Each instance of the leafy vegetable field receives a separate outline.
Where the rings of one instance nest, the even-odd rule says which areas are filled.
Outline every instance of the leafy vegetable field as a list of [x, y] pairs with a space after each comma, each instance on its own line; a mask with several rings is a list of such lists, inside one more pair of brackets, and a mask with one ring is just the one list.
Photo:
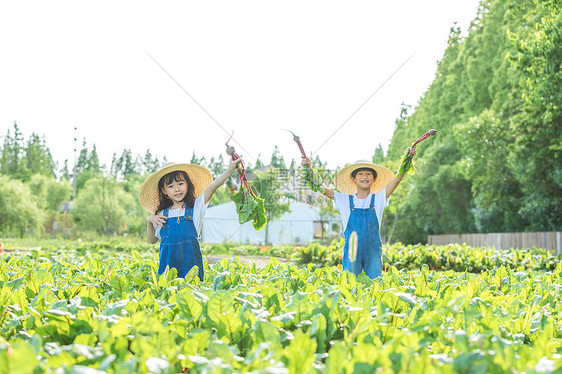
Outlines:
[[156, 253], [84, 247], [80, 249], [67, 248], [17, 253], [0, 256], [0, 373], [168, 373], [191, 372], [224, 373], [238, 372], [291, 373], [447, 373], [451, 372], [468, 373], [562, 373], [562, 264], [558, 263], [549, 271], [520, 271], [504, 265], [478, 273], [432, 270], [427, 264], [415, 270], [398, 270], [392, 265], [378, 282], [363, 276], [356, 278], [333, 267], [281, 265], [273, 258], [265, 269], [224, 260], [206, 269], [206, 279], [201, 283], [194, 270], [184, 279], [175, 279], [175, 269], [158, 278]]

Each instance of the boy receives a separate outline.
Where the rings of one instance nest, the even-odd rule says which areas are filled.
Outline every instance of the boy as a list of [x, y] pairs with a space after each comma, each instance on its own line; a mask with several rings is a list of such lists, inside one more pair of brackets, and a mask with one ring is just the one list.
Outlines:
[[[395, 177], [392, 171], [385, 167], [366, 161], [359, 161], [351, 165], [345, 167], [336, 174], [335, 187], [339, 192], [325, 187], [324, 195], [333, 200], [336, 208], [340, 213], [344, 229], [345, 243], [343, 257], [343, 269], [358, 275], [363, 271], [372, 279], [382, 275], [382, 246], [379, 229], [383, 211], [388, 204], [388, 199], [403, 178], [404, 173]], [[357, 236], [357, 252], [355, 256], [349, 256], [349, 249], [350, 237], [354, 231]], [[302, 166], [310, 165], [310, 159], [303, 158]], [[415, 147], [409, 149], [412, 155], [416, 154]]]

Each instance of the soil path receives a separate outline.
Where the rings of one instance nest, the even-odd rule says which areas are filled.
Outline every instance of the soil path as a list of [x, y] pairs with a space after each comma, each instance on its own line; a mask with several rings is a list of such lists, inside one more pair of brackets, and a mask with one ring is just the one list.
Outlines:
[[[235, 258], [235, 257], [239, 257], [242, 264], [246, 264], [251, 265], [255, 263], [257, 267], [262, 268], [266, 267], [269, 263], [270, 257], [256, 256], [243, 256], [221, 255], [209, 255], [207, 256], [203, 256], [205, 260], [207, 260], [210, 266], [218, 262], [224, 258], [231, 260]], [[285, 264], [290, 261], [284, 258], [277, 258], [280, 264]]]

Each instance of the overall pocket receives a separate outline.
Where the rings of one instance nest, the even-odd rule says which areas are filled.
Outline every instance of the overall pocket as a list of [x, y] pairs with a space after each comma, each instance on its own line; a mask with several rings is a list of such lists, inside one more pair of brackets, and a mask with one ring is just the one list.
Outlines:
[[169, 225], [167, 224], [165, 224], [161, 229], [160, 231], [160, 235], [161, 239], [167, 239], [169, 238], [171, 229]]

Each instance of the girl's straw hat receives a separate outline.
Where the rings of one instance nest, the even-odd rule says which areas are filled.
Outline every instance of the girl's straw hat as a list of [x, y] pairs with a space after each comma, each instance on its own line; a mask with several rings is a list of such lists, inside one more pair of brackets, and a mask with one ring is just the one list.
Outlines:
[[335, 179], [335, 188], [340, 192], [352, 195], [357, 193], [357, 186], [353, 181], [351, 175], [354, 170], [362, 168], [370, 168], [376, 171], [377, 176], [371, 188], [371, 193], [375, 194], [383, 189], [394, 177], [394, 173], [389, 169], [383, 166], [364, 160], [360, 160], [355, 163], [345, 167], [338, 172]]
[[148, 177], [142, 185], [139, 192], [139, 200], [142, 207], [149, 212], [154, 214], [159, 205], [159, 197], [158, 184], [161, 178], [167, 174], [176, 171], [185, 171], [194, 186], [194, 194], [195, 198], [199, 197], [213, 181], [212, 175], [208, 169], [198, 165], [172, 162], [164, 165], [157, 171]]

